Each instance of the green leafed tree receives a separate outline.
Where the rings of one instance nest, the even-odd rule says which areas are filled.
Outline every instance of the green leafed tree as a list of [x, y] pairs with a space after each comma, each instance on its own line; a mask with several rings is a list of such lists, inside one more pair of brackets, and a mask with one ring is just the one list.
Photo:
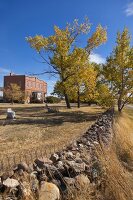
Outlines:
[[105, 78], [108, 82], [108, 84], [109, 88], [113, 95], [115, 100], [117, 100], [118, 110], [120, 112], [121, 112], [125, 105], [131, 101], [133, 97], [133, 46], [131, 46], [131, 37], [127, 28], [125, 28], [122, 33], [118, 32], [116, 41], [116, 45], [112, 53], [109, 58], [108, 58], [106, 63], [103, 67], [103, 73], [105, 77]]
[[61, 81], [57, 81], [54, 86], [53, 93], [52, 91], [51, 95], [56, 95], [61, 99], [65, 98], [64, 97], [64, 88], [63, 88], [61, 83], [59, 82]]

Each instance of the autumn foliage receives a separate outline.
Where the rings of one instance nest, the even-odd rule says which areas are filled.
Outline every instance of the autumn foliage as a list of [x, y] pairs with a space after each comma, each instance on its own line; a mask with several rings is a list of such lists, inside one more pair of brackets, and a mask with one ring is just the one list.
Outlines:
[[[106, 28], [104, 28], [100, 25], [97, 26], [95, 31], [89, 38], [88, 35], [91, 29], [91, 25], [87, 17], [82, 24], [78, 20], [74, 20], [72, 24], [67, 24], [65, 28], [60, 28], [54, 25], [54, 34], [50, 36], [46, 37], [39, 35], [32, 37], [31, 36], [26, 38], [27, 41], [33, 49], [37, 50], [36, 51], [42, 59], [42, 61], [45, 65], [45, 70], [40, 74], [50, 74], [58, 77], [58, 81], [53, 92], [65, 97], [67, 108], [70, 108], [70, 99], [72, 99], [78, 103], [78, 107], [80, 107], [80, 101], [85, 101], [85, 102], [94, 100], [100, 105], [105, 107], [109, 107], [114, 106], [117, 101], [118, 109], [120, 112], [128, 102], [133, 102], [133, 47], [130, 46], [131, 37], [127, 29], [125, 28], [122, 33], [118, 32], [116, 42], [116, 46], [109, 57], [107, 59], [105, 65], [98, 65], [95, 63], [90, 62], [90, 56], [94, 49], [101, 45], [107, 41], [107, 35]], [[86, 34], [88, 38], [84, 47], [80, 47], [76, 40], [83, 34]]]
[[20, 102], [21, 100], [21, 103], [24, 97], [24, 94], [19, 85], [11, 83], [11, 84], [7, 86], [4, 90], [4, 97], [7, 101], [11, 101], [9, 102], [14, 103], [14, 101]]
[[125, 28], [122, 33], [119, 32], [117, 33], [116, 46], [113, 51], [111, 55], [107, 58], [107, 62], [106, 63], [103, 67], [103, 73], [106, 81], [107, 79], [108, 83], [108, 86], [110, 90], [112, 93], [113, 98], [117, 101], [118, 109], [120, 111], [124, 108], [125, 104], [129, 103], [132, 101], [133, 97], [133, 47], [130, 46], [131, 37], [129, 33], [127, 28]]
[[75, 99], [77, 97], [78, 107], [80, 107], [80, 99], [82, 93], [89, 95], [88, 96], [94, 93], [95, 85], [96, 81], [96, 72], [93, 66], [89, 60], [90, 53], [97, 47], [103, 43], [106, 42], [107, 38], [106, 29], [99, 25], [96, 30], [92, 35], [86, 42], [86, 47], [82, 48], [77, 45], [77, 39], [83, 34], [87, 34], [90, 32], [91, 24], [86, 17], [85, 22], [81, 23], [76, 19], [72, 24], [67, 24], [65, 28], [61, 30], [58, 26], [54, 26], [54, 34], [48, 37], [44, 37], [40, 35], [37, 35], [33, 37], [28, 37], [27, 40], [31, 47], [35, 49], [39, 54], [43, 60], [43, 62], [47, 64], [48, 68], [44, 72], [44, 74], [53, 74], [58, 76], [62, 91], [65, 97], [66, 103], [68, 108], [70, 108], [69, 97], [72, 93]]

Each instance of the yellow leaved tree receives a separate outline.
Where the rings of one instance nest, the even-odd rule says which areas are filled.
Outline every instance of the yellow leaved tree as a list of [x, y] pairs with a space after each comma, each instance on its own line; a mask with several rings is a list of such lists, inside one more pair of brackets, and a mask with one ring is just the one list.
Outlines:
[[84, 98], [88, 98], [88, 96], [94, 94], [95, 87], [96, 83], [96, 72], [93, 67], [93, 66], [89, 61], [88, 54], [85, 49], [81, 48], [75, 48], [71, 55], [71, 59], [70, 63], [72, 63], [72, 68], [71, 68], [73, 76], [72, 76], [66, 81], [65, 85], [67, 92], [68, 96], [69, 94], [70, 99], [72, 99], [77, 102], [78, 109], [80, 107], [80, 103], [81, 99], [83, 101]]
[[118, 110], [120, 113], [126, 104], [131, 102], [133, 98], [133, 46], [130, 45], [131, 37], [129, 33], [127, 28], [125, 28], [122, 33], [118, 32], [117, 36], [116, 45], [111, 55], [107, 60], [106, 64], [103, 67], [103, 73], [105, 78], [108, 82], [108, 86], [113, 95], [115, 100], [117, 100]]
[[20, 86], [14, 83], [12, 83], [6, 87], [3, 92], [4, 92], [4, 99], [11, 102], [12, 103], [14, 103], [14, 101], [20, 102], [23, 101], [24, 97], [24, 93], [21, 89]]
[[[98, 26], [96, 30], [88, 40], [86, 46], [83, 48], [79, 48], [76, 42], [77, 42], [77, 38], [83, 34], [88, 34], [90, 30], [91, 25], [88, 20], [87, 17], [84, 22], [80, 24], [78, 20], [73, 20], [75, 21], [71, 24], [67, 24], [65, 28], [63, 29], [58, 28], [60, 27], [54, 26], [54, 34], [48, 37], [44, 37], [40, 35], [37, 35], [33, 37], [30, 37], [26, 38], [26, 39], [32, 48], [35, 49], [42, 59], [45, 64], [45, 70], [41, 73], [44, 74], [48, 74], [57, 75], [62, 86], [62, 88], [64, 95], [67, 107], [68, 108], [70, 108], [69, 96], [68, 95], [68, 90], [67, 90], [69, 83], [77, 77], [77, 69], [80, 68], [80, 72], [82, 71], [84, 74], [84, 70], [85, 64], [89, 69], [90, 65], [88, 65], [89, 60], [89, 56], [92, 50], [100, 45], [105, 42], [107, 38], [106, 31], [101, 25]], [[85, 52], [85, 56], [83, 55]]]

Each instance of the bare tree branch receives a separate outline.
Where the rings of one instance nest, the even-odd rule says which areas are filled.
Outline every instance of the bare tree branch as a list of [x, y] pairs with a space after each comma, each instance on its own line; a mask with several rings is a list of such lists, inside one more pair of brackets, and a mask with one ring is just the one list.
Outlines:
[[45, 72], [37, 73], [28, 73], [29, 75], [34, 76], [44, 75], [45, 74], [58, 75], [58, 72], [52, 71], [43, 71]]
[[40, 51], [39, 54], [44, 61], [46, 63], [50, 66], [54, 68], [54, 70], [58, 72], [59, 73], [57, 69], [56, 69], [54, 65], [53, 65], [45, 58], [44, 57], [41, 53]]

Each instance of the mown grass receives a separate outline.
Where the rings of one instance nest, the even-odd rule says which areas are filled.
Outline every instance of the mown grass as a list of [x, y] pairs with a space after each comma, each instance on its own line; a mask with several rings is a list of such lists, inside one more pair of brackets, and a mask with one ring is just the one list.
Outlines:
[[[43, 148], [43, 150], [50, 150], [54, 145], [54, 148], [59, 149], [66, 145], [75, 139], [86, 131], [93, 122], [97, 119], [98, 115], [104, 111], [99, 107], [93, 107], [83, 106], [79, 109], [74, 106], [69, 110], [65, 108], [64, 104], [50, 105], [51, 108], [53, 106], [59, 109], [59, 113], [47, 113], [45, 105], [39, 104], [32, 104], [28, 105], [16, 104], [12, 105], [6, 104], [2, 105], [1, 103], [0, 108], [0, 124], [1, 122], [0, 129], [0, 158], [7, 155], [9, 156], [13, 154], [13, 153], [18, 154], [22, 152], [26, 154], [31, 151], [39, 148]], [[8, 107], [12, 107], [12, 108], [16, 113], [16, 120], [11, 124], [7, 122], [5, 124], [6, 111]]]

